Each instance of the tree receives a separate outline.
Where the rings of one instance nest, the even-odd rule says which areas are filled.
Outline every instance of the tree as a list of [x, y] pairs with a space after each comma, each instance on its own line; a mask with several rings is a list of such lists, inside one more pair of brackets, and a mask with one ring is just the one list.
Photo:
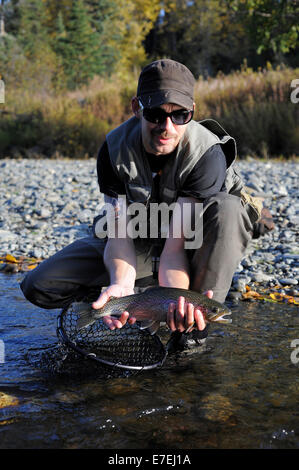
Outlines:
[[160, 0], [86, 0], [92, 19], [92, 23], [101, 36], [104, 46], [102, 50], [106, 61], [109, 66], [109, 70], [115, 69], [121, 76], [136, 69], [139, 71], [146, 61], [146, 56], [143, 43], [147, 35], [153, 26], [160, 11]]
[[85, 84], [95, 75], [103, 73], [104, 65], [102, 59], [102, 48], [99, 34], [91, 27], [91, 19], [83, 0], [72, 1], [72, 5], [66, 27], [64, 24], [62, 12], [59, 13], [56, 25], [56, 35], [53, 47], [56, 52], [61, 58], [69, 88], [75, 88], [80, 85]]
[[147, 35], [155, 23], [161, 9], [160, 0], [117, 0], [119, 8], [114, 21], [116, 35], [111, 38], [112, 45], [119, 50], [120, 56], [120, 65], [123, 70], [133, 71], [143, 66], [147, 59], [143, 43]]
[[298, 0], [228, 0], [228, 3], [231, 8], [243, 16], [244, 22], [247, 25], [248, 31], [256, 47], [258, 53], [265, 51], [270, 50], [277, 54], [281, 53], [285, 54], [297, 48], [299, 44], [299, 26], [298, 22], [299, 10], [299, 4]]
[[111, 73], [116, 69], [120, 59], [120, 52], [111, 38], [118, 33], [115, 30], [115, 18], [119, 8], [117, 0], [85, 0], [91, 20], [91, 26], [99, 35], [101, 43], [102, 61], [105, 67], [106, 73]]
[[31, 58], [38, 57], [50, 51], [50, 48], [49, 44], [50, 40], [46, 25], [46, 14], [45, 3], [41, 0], [26, 0], [21, 3], [19, 7], [20, 9], [20, 22], [18, 34], [18, 39], [27, 57]]
[[146, 50], [154, 58], [166, 56], [184, 63], [191, 69], [195, 76], [202, 75], [214, 75], [220, 70], [228, 72], [233, 68], [238, 68], [244, 57], [249, 54], [250, 46], [245, 29], [234, 13], [229, 11], [225, 0], [165, 0], [163, 10], [150, 36], [151, 40], [146, 42]]
[[2, 0], [0, 1], [4, 1], [4, 5], [5, 27], [5, 31], [10, 34], [16, 36], [18, 32], [20, 24], [20, 5], [22, 2], [22, 0]]

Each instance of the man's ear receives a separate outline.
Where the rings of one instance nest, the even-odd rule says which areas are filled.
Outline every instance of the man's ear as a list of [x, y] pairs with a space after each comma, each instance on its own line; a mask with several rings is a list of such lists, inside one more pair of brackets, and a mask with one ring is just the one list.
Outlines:
[[131, 103], [133, 114], [138, 118], [140, 118], [141, 117], [140, 112], [141, 111], [140, 109], [139, 102], [137, 97], [133, 97]]

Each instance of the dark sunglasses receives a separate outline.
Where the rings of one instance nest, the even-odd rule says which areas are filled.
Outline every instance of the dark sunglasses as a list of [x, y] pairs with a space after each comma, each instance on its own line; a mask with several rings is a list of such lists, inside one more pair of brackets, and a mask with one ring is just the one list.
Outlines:
[[168, 113], [161, 108], [144, 108], [140, 100], [138, 100], [140, 108], [143, 113], [143, 117], [148, 121], [155, 124], [163, 124], [169, 116], [173, 124], [178, 125], [184, 125], [188, 123], [192, 120], [193, 116], [193, 110], [179, 109]]

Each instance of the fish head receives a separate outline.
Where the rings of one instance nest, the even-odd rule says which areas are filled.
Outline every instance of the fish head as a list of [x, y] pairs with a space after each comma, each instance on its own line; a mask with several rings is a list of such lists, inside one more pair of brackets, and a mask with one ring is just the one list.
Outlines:
[[220, 306], [216, 305], [210, 308], [206, 315], [209, 322], [230, 323], [233, 321], [229, 318], [224, 318], [228, 315], [231, 315], [231, 312], [229, 308], [224, 305], [218, 305]]

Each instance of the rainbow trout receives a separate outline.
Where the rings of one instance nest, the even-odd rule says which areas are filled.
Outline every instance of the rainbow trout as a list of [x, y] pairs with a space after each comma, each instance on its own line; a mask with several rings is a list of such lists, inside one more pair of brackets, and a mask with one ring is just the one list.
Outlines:
[[170, 303], [176, 303], [179, 297], [183, 296], [187, 302], [191, 303], [196, 307], [200, 307], [204, 315], [207, 322], [231, 323], [232, 320], [223, 317], [231, 314], [230, 310], [224, 305], [220, 303], [194, 291], [179, 288], [159, 287], [154, 287], [148, 289], [142, 293], [134, 294], [117, 298], [112, 298], [100, 309], [93, 309], [91, 304], [80, 302], [73, 304], [73, 308], [77, 316], [77, 327], [79, 330], [85, 327], [92, 325], [96, 320], [105, 316], [120, 316], [122, 312], [127, 311], [141, 323], [141, 329], [148, 328], [152, 335], [157, 331], [161, 323], [165, 323], [167, 319], [168, 307]]

